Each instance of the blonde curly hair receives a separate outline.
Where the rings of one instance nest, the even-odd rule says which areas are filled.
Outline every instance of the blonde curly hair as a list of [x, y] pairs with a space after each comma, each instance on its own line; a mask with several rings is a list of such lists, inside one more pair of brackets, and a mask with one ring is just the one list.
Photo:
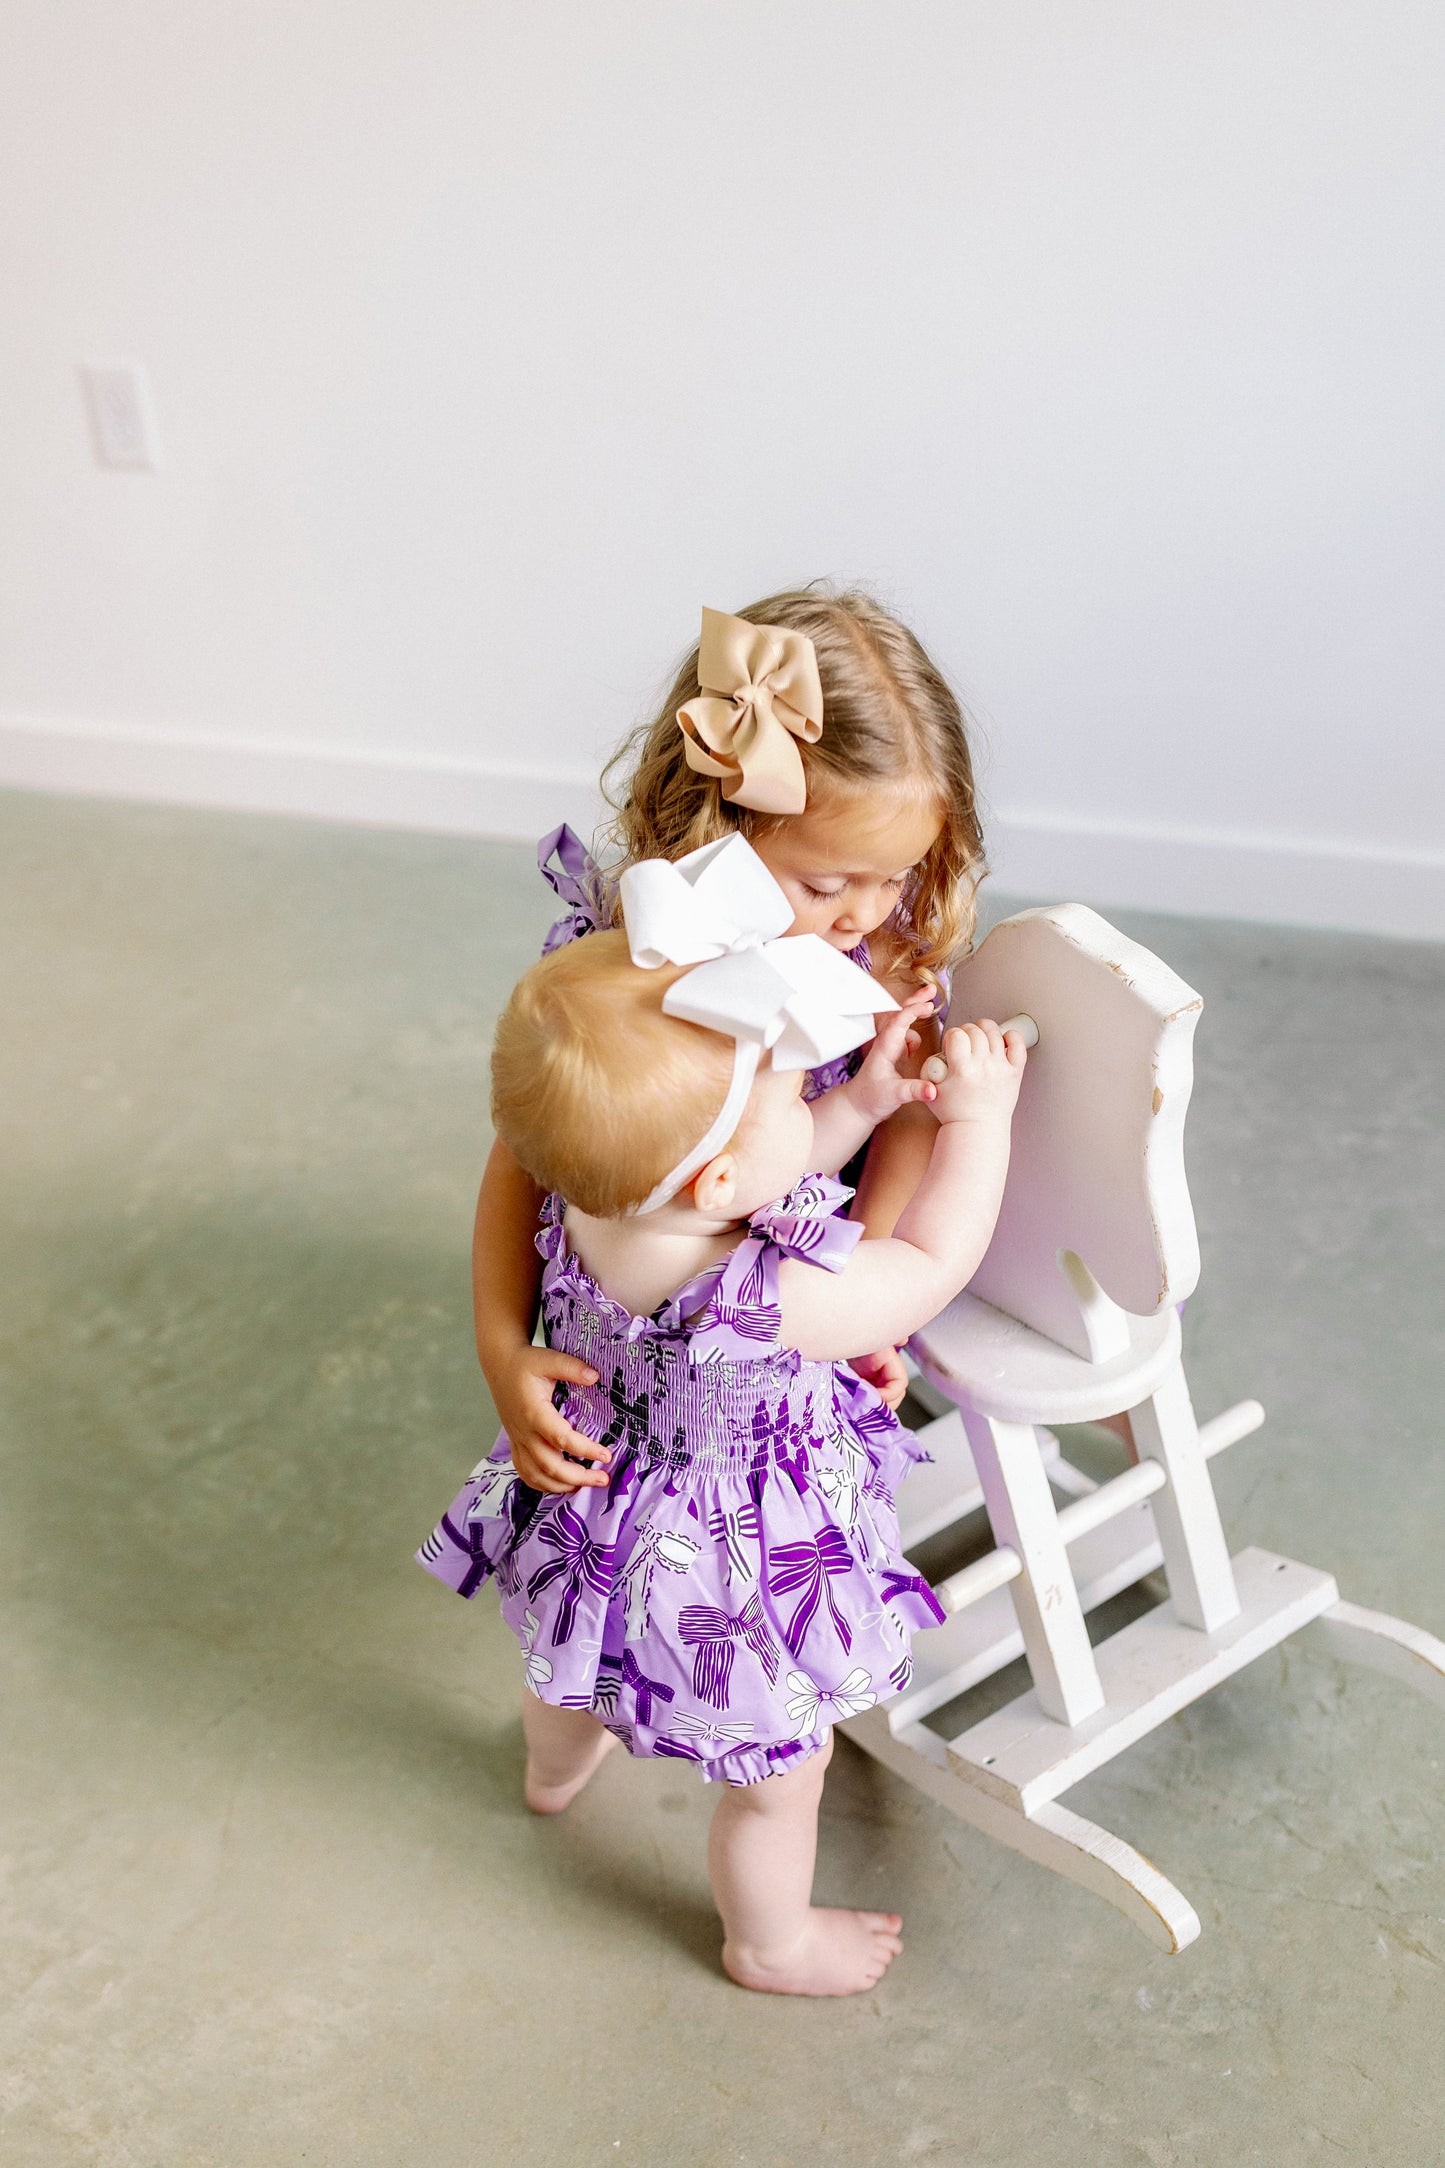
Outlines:
[[[751, 623], [780, 626], [805, 634], [814, 645], [824, 697], [824, 725], [816, 744], [800, 744], [810, 809], [884, 787], [939, 807], [943, 826], [890, 920], [907, 967], [924, 983], [968, 950], [976, 922], [976, 893], [986, 867], [969, 744], [960, 704], [915, 636], [873, 598], [855, 588], [832, 593], [818, 585], [769, 596], [735, 613]], [[785, 819], [727, 803], [718, 781], [688, 767], [676, 710], [700, 692], [696, 645], [682, 663], [658, 715], [631, 734], [604, 770], [604, 790], [615, 815], [608, 832], [619, 854], [608, 877], [645, 858], [674, 859], [736, 830], [753, 841]]]

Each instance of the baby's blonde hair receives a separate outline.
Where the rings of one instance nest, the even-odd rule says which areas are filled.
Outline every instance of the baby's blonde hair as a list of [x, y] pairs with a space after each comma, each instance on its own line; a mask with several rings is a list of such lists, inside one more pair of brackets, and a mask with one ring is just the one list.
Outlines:
[[[824, 727], [816, 744], [800, 744], [810, 809], [882, 787], [939, 807], [943, 825], [895, 913], [895, 929], [919, 979], [927, 979], [969, 947], [976, 918], [975, 893], [986, 869], [969, 745], [960, 704], [915, 636], [871, 597], [854, 589], [831, 594], [816, 586], [773, 595], [734, 613], [751, 622], [793, 629], [813, 640], [824, 697]], [[675, 712], [700, 692], [696, 646], [683, 662], [658, 716], [631, 735], [605, 770], [604, 782], [617, 778], [612, 835], [622, 855], [610, 873], [649, 857], [676, 858], [738, 829], [751, 840], [777, 826], [780, 819], [727, 803], [718, 781], [688, 767]]]
[[641, 1203], [701, 1139], [722, 1108], [733, 1074], [734, 1042], [723, 1035], [662, 1013], [662, 996], [680, 973], [671, 967], [645, 971], [632, 963], [623, 932], [598, 932], [546, 955], [518, 981], [497, 1027], [492, 1058], [492, 1117], [496, 1132], [533, 1180], [594, 1217], [617, 1218]]

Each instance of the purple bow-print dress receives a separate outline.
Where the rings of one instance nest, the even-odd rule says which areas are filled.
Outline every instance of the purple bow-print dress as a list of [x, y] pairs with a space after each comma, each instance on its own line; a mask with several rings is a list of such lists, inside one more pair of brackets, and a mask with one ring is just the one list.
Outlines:
[[848, 1192], [818, 1175], [754, 1217], [738, 1247], [642, 1318], [606, 1296], [566, 1246], [561, 1199], [548, 1198], [537, 1243], [545, 1259], [541, 1309], [547, 1338], [597, 1369], [597, 1386], [558, 1388], [568, 1422], [613, 1449], [609, 1485], [557, 1497], [529, 1489], [511, 1469], [505, 1433], [416, 1555], [428, 1571], [467, 1598], [494, 1577], [506, 1620], [522, 1645], [528, 1687], [546, 1702], [593, 1711], [635, 1754], [689, 1760], [708, 1778], [751, 1784], [821, 1748], [832, 1724], [903, 1688], [911, 1674], [910, 1636], [945, 1616], [928, 1586], [900, 1554], [896, 1490], [920, 1450], [872, 1388], [841, 1364], [808, 1361], [779, 1346], [778, 1265], [789, 1257], [832, 1272], [843, 1269], [862, 1231], [836, 1214]]

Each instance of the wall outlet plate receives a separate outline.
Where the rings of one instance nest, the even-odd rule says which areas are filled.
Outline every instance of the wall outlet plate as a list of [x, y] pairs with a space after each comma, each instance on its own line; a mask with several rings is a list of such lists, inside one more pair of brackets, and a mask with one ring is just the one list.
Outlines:
[[145, 370], [138, 361], [84, 362], [81, 372], [97, 462], [106, 468], [156, 472], [161, 461], [154, 407]]

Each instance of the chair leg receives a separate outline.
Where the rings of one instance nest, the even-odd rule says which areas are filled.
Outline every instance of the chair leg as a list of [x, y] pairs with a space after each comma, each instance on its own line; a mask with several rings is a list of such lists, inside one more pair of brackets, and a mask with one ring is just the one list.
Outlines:
[[1130, 1412], [1131, 1427], [1140, 1458], [1157, 1460], [1164, 1466], [1169, 1482], [1153, 1496], [1152, 1504], [1175, 1614], [1184, 1623], [1211, 1633], [1239, 1614], [1240, 1608], [1231, 1562], [1182, 1366], [1177, 1362], [1153, 1394]]
[[984, 1495], [996, 1545], [1013, 1547], [1023, 1562], [1023, 1572], [1010, 1586], [1039, 1704], [1047, 1715], [1072, 1727], [1103, 1706], [1104, 1696], [1035, 1432], [1031, 1426], [991, 1421], [963, 1408], [963, 1421]]

